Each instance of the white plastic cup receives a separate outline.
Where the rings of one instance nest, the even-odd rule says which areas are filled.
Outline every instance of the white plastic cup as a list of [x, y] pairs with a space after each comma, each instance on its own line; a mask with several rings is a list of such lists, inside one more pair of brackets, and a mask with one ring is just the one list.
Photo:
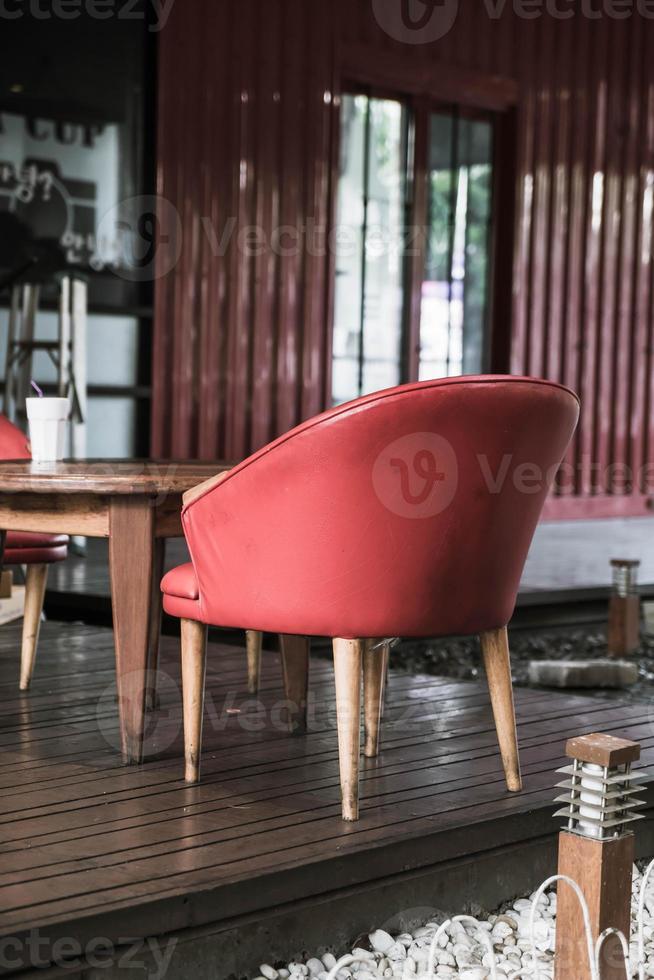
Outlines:
[[34, 462], [49, 462], [63, 459], [65, 442], [66, 424], [69, 408], [69, 400], [64, 397], [31, 397], [26, 399], [26, 404], [30, 438], [32, 458]]

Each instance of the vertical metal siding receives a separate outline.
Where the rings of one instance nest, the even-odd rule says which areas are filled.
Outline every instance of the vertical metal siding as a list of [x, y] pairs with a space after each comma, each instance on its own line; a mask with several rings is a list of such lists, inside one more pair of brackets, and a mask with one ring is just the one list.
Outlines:
[[[331, 289], [329, 256], [314, 231], [329, 225], [336, 130], [334, 51], [339, 40], [355, 41], [404, 55], [410, 65], [428, 61], [500, 74], [518, 80], [516, 189], [510, 370], [558, 379], [579, 390], [583, 401], [582, 423], [568, 457], [559, 497], [549, 505], [551, 514], [643, 512], [652, 487], [643, 476], [633, 492], [624, 493], [624, 466], [638, 472], [654, 464], [653, 250], [652, 211], [654, 192], [654, 23], [638, 18], [519, 19], [507, 3], [501, 19], [489, 21], [482, 4], [461, 0], [457, 23], [447, 36], [430, 45], [402, 45], [389, 38], [376, 23], [369, 0], [308, 3], [298, 0], [188, 0], [175, 6], [160, 41], [158, 193], [177, 207], [182, 226], [181, 257], [173, 270], [156, 283], [152, 447], [160, 455], [238, 458], [326, 405], [329, 377]], [[244, 255], [244, 235], [258, 226], [269, 247]], [[270, 239], [281, 226], [287, 235], [271, 250]]]

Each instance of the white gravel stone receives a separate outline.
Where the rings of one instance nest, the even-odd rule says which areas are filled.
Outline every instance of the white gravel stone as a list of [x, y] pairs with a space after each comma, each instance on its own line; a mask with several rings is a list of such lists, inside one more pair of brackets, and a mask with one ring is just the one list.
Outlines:
[[501, 946], [506, 938], [512, 935], [513, 931], [511, 927], [504, 921], [497, 921], [493, 927], [491, 933], [491, 938], [494, 944]]
[[402, 961], [405, 960], [407, 955], [405, 946], [400, 942], [393, 942], [390, 947], [385, 950], [386, 955], [391, 961], [396, 960]]
[[394, 945], [394, 941], [391, 935], [382, 929], [379, 929], [369, 935], [369, 940], [371, 945], [374, 950], [380, 953], [386, 953], [390, 947]]
[[[474, 925], [468, 921], [451, 923], [447, 930], [438, 936], [435, 953], [434, 980], [486, 980], [490, 977], [491, 957], [488, 944], [492, 944], [498, 980], [506, 980], [518, 972], [529, 977], [534, 962], [530, 926], [530, 917], [536, 892], [528, 898], [520, 898]], [[404, 932], [394, 937], [384, 929], [376, 929], [367, 937], [371, 949], [356, 947], [351, 951], [356, 961], [338, 971], [338, 980], [428, 980], [427, 968], [431, 945], [440, 924], [431, 920], [410, 932]], [[534, 931], [539, 976], [544, 980], [553, 976], [556, 916], [556, 892], [550, 892], [540, 898], [535, 916]], [[305, 962], [293, 962], [283, 969], [264, 964], [259, 967], [260, 975], [254, 980], [326, 980], [338, 961], [332, 953], [325, 953], [322, 958], [312, 957]], [[645, 902], [644, 940], [645, 944], [645, 976], [654, 978], [654, 875], [650, 879]], [[630, 953], [636, 977], [639, 951], [636, 943], [638, 903], [642, 878], [640, 871], [635, 867], [632, 891], [632, 927]]]

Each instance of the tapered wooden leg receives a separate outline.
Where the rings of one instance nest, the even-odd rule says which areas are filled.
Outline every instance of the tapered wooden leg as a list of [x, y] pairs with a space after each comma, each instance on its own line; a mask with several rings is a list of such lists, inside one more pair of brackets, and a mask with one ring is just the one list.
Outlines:
[[310, 642], [308, 637], [292, 635], [280, 635], [280, 646], [281, 650], [285, 696], [288, 706], [288, 714], [289, 728], [292, 733], [297, 734], [306, 732], [307, 724], [307, 704], [309, 665]]
[[514, 793], [522, 789], [511, 673], [507, 629], [505, 627], [480, 634], [481, 645], [502, 761], [508, 789]]
[[375, 649], [372, 649], [378, 641], [368, 639], [365, 644], [363, 667], [364, 701], [364, 756], [373, 758], [379, 754], [380, 724], [382, 715], [386, 668], [388, 660], [388, 644], [385, 643]]
[[342, 800], [342, 816], [345, 821], [356, 821], [359, 816], [359, 769], [362, 666], [365, 641], [335, 638], [333, 642], [340, 776]]
[[38, 641], [48, 572], [48, 564], [33, 564], [27, 566], [25, 593], [25, 602], [22, 635], [20, 683], [20, 690], [25, 690], [29, 688], [33, 672]]
[[383, 720], [385, 707], [386, 692], [387, 688], [391, 646], [390, 642], [384, 644], [383, 649], [383, 660], [384, 660], [382, 676], [381, 712], [381, 717]]
[[185, 781], [192, 783], [199, 782], [205, 683], [207, 629], [206, 625], [193, 620], [181, 619], [181, 640], [183, 707], [185, 754]]
[[116, 662], [116, 675], [123, 760], [127, 765], [142, 761], [149, 647], [155, 543], [154, 510], [147, 496], [125, 496], [111, 498], [109, 514], [109, 553]]
[[249, 694], [257, 694], [259, 689], [261, 664], [261, 654], [263, 634], [259, 631], [247, 630], [246, 635], [247, 669], [247, 689]]
[[157, 689], [157, 677], [159, 657], [159, 647], [161, 628], [162, 606], [162, 594], [160, 586], [163, 573], [165, 558], [165, 538], [159, 538], [154, 541], [152, 586], [150, 610], [148, 649], [148, 678], [146, 690], [146, 711], [155, 710], [159, 704]]

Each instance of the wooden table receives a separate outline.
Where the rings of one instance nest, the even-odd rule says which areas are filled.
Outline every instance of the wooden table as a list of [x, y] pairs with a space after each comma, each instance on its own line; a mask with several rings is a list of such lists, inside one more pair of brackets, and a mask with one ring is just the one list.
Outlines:
[[181, 514], [182, 494], [206, 479], [230, 468], [230, 464], [148, 460], [77, 460], [43, 464], [27, 461], [0, 461], [0, 529], [34, 531], [108, 538], [113, 614], [116, 669], [122, 752], [125, 763], [136, 763], [142, 760], [148, 667], [156, 668], [161, 605], [160, 582], [163, 571], [165, 538], [182, 536]]

